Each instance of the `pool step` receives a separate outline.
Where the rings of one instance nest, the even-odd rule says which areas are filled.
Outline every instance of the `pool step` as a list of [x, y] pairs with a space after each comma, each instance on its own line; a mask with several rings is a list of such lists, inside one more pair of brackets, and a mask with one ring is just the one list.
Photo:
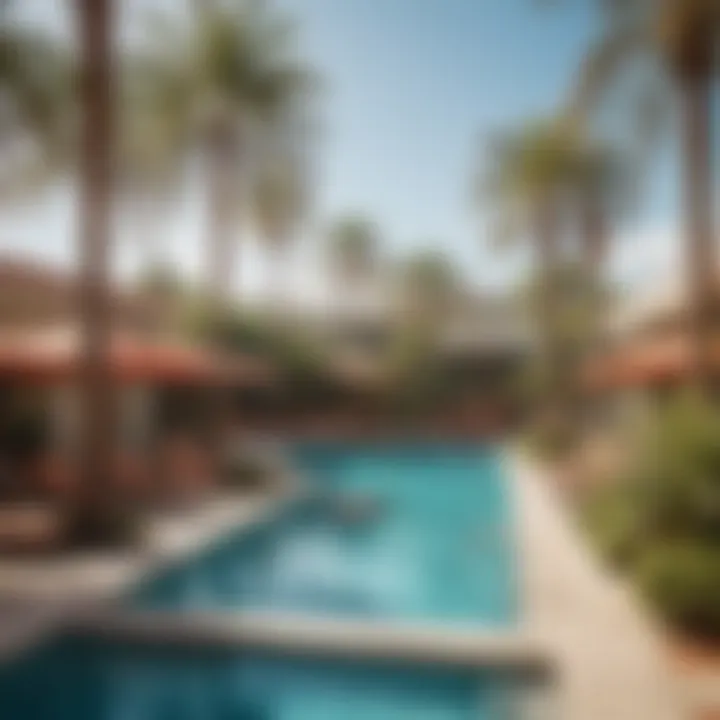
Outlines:
[[432, 627], [407, 624], [312, 618], [293, 614], [272, 612], [192, 612], [188, 613], [124, 610], [101, 611], [76, 622], [73, 630], [104, 638], [137, 642], [218, 647], [222, 648], [255, 647], [313, 655], [344, 657], [352, 659], [400, 660], [479, 667], [510, 667], [536, 672], [555, 674], [550, 651], [541, 641], [517, 630], [480, 630], [476, 627]]

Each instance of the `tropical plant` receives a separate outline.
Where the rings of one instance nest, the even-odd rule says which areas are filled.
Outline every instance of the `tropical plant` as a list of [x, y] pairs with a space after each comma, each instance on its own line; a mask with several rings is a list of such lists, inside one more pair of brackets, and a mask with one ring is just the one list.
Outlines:
[[276, 281], [274, 297], [278, 304], [283, 303], [287, 279], [285, 264], [289, 242], [301, 222], [306, 211], [307, 197], [306, 186], [307, 178], [303, 177], [299, 163], [286, 154], [284, 156], [271, 162], [266, 162], [258, 171], [253, 185], [252, 208], [256, 228], [273, 256], [274, 262], [273, 270]]
[[54, 37], [35, 27], [30, 27], [16, 16], [14, 3], [6, 1], [0, 9], [0, 159], [0, 200], [12, 199], [17, 192], [24, 193], [57, 174], [68, 163], [74, 139], [72, 118], [75, 98], [72, 81], [72, 65], [67, 47]]
[[332, 273], [340, 283], [352, 286], [357, 286], [368, 280], [378, 268], [379, 236], [378, 230], [374, 224], [360, 215], [340, 218], [333, 223], [328, 234], [328, 256]]
[[179, 101], [161, 88], [149, 90], [145, 85], [146, 80], [142, 72], [142, 64], [133, 54], [124, 56], [120, 76], [121, 106], [119, 110], [118, 126], [119, 133], [117, 159], [119, 196], [126, 215], [133, 224], [133, 240], [141, 254], [143, 272], [167, 263], [165, 242], [167, 238], [162, 227], [173, 202], [178, 200], [185, 175], [182, 153], [183, 142], [179, 112], [175, 104]]
[[572, 189], [570, 201], [574, 206], [572, 210], [579, 220], [579, 244], [581, 264], [589, 280], [596, 282], [604, 280], [603, 270], [610, 251], [609, 243], [612, 223], [634, 205], [637, 192], [637, 176], [631, 169], [627, 158], [607, 143], [592, 139], [585, 132], [568, 130], [566, 151], [568, 158], [568, 181]]
[[474, 201], [480, 208], [488, 208], [493, 215], [494, 229], [498, 242], [505, 244], [521, 238], [530, 240], [535, 250], [537, 260], [539, 291], [535, 312], [548, 398], [556, 394], [558, 375], [558, 346], [554, 317], [559, 306], [553, 283], [553, 275], [561, 264], [560, 235], [564, 204], [568, 194], [569, 162], [566, 139], [561, 125], [555, 121], [534, 124], [500, 135], [490, 147], [489, 162], [483, 164], [476, 175], [473, 189]]
[[227, 308], [220, 312], [213, 308], [199, 306], [191, 319], [189, 329], [195, 338], [213, 344], [229, 354], [238, 353], [250, 355], [264, 361], [277, 373], [280, 396], [275, 398], [298, 407], [317, 407], [325, 399], [338, 392], [340, 383], [331, 371], [329, 360], [317, 342], [300, 328], [268, 323], [265, 318], [252, 316]]
[[720, 34], [720, 4], [715, 0], [628, 0], [624, 2], [602, 2], [606, 20], [604, 35], [590, 51], [584, 64], [576, 92], [571, 102], [571, 114], [575, 120], [587, 121], [602, 107], [609, 88], [629, 75], [628, 69], [634, 64], [643, 83], [644, 93], [634, 98], [634, 116], [642, 118], [644, 127], [649, 115], [646, 108], [656, 106], [656, 102], [648, 103], [648, 87], [657, 88], [659, 79], [664, 82], [666, 94], [679, 96], [682, 131], [686, 271], [692, 321], [691, 325], [694, 363], [694, 380], [705, 386], [712, 371], [709, 344], [712, 327], [712, 303], [715, 267], [712, 197], [712, 152], [713, 142], [711, 116], [712, 80], [717, 71], [716, 47]]
[[678, 543], [655, 545], [647, 549], [638, 568], [640, 586], [651, 601], [661, 610], [671, 623], [686, 631], [704, 637], [720, 638], [720, 545], [696, 542]]
[[435, 406], [447, 393], [449, 386], [442, 357], [443, 332], [460, 298], [460, 282], [454, 267], [447, 257], [440, 252], [428, 250], [411, 255], [400, 264], [396, 283], [399, 290], [395, 331], [387, 353], [386, 370], [389, 393], [401, 409], [415, 412]]
[[588, 508], [589, 528], [609, 557], [637, 578], [641, 588], [668, 619], [683, 628], [696, 632], [720, 635], [720, 427], [716, 409], [701, 395], [690, 393], [668, 400], [633, 437], [631, 455], [621, 475], [590, 501]]
[[[500, 243], [521, 239], [530, 240], [536, 251], [537, 261], [526, 298], [530, 315], [534, 316], [541, 343], [540, 363], [535, 362], [524, 385], [533, 388], [536, 401], [545, 397], [546, 405], [556, 405], [556, 414], [562, 415], [577, 398], [577, 367], [601, 337], [606, 283], [603, 271], [609, 249], [608, 236], [611, 221], [628, 206], [634, 195], [633, 176], [628, 170], [621, 155], [599, 141], [593, 140], [564, 117], [552, 121], [533, 125], [502, 135], [490, 150], [490, 164], [482, 170], [476, 183], [476, 200], [485, 208], [488, 204], [496, 223], [495, 232]], [[561, 252], [561, 230], [567, 227], [569, 220], [574, 220], [578, 238], [572, 258]]]
[[289, 140], [285, 131], [292, 124], [287, 120], [297, 114], [303, 114], [316, 85], [313, 71], [294, 53], [295, 26], [286, 16], [274, 10], [268, 3], [251, 0], [211, 0], [202, 3], [194, 2], [171, 11], [154, 13], [148, 23], [147, 44], [142, 59], [135, 62], [138, 76], [135, 93], [146, 102], [140, 104], [159, 125], [157, 135], [172, 143], [168, 152], [161, 152], [162, 168], [166, 156], [184, 160], [199, 158], [207, 189], [208, 221], [208, 288], [216, 300], [227, 294], [234, 265], [235, 233], [253, 183], [252, 174], [262, 156]]
[[416, 323], [430, 324], [435, 327], [447, 317], [460, 293], [460, 282], [454, 267], [447, 257], [439, 251], [422, 251], [407, 258], [401, 265], [399, 283], [403, 301], [403, 307]]

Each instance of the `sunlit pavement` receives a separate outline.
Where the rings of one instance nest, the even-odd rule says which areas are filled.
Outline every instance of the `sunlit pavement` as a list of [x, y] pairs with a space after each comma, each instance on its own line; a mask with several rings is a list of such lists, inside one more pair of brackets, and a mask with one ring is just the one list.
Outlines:
[[680, 690], [672, 679], [660, 637], [633, 596], [601, 568], [555, 494], [550, 480], [524, 460], [513, 458], [513, 473], [518, 510], [519, 551], [525, 622], [529, 624], [528, 630], [540, 637], [554, 649], [560, 666], [559, 702], [562, 720], [674, 720], [687, 717], [680, 699]]

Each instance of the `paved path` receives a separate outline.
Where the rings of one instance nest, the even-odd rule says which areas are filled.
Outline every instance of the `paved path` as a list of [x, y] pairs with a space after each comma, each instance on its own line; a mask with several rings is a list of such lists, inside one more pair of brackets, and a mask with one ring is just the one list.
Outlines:
[[558, 700], [561, 720], [684, 720], [685, 716], [680, 710], [677, 690], [673, 687], [660, 640], [631, 595], [600, 568], [546, 478], [528, 464], [516, 458], [512, 471], [517, 495], [523, 591], [526, 603], [524, 611], [529, 630], [551, 646], [559, 661], [560, 687]]
[[295, 497], [295, 490], [289, 490], [277, 496], [246, 498], [229, 495], [211, 500], [190, 512], [155, 517], [149, 523], [146, 541], [141, 549], [126, 552], [94, 553], [46, 558], [0, 558], [0, 661], [12, 657], [18, 652], [77, 616], [81, 617], [96, 606], [119, 597], [146, 576], [186, 556], [194, 554], [220, 537], [243, 526], [264, 522]]

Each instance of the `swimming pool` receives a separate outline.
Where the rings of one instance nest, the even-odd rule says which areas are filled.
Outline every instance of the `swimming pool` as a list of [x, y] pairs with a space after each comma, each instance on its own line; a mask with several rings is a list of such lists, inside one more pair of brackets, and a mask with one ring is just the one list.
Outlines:
[[[428, 623], [441, 627], [458, 623], [509, 629], [517, 619], [511, 502], [498, 454], [490, 449], [445, 445], [317, 445], [296, 446], [291, 453], [310, 490], [309, 496], [283, 509], [269, 521], [239, 532], [139, 585], [124, 601], [130, 610], [176, 612], [255, 609], [291, 611], [312, 616]], [[0, 668], [0, 718], [31, 720], [331, 720], [524, 720], [527, 695], [544, 695], [549, 683], [535, 665], [491, 667], [455, 663], [433, 664], [427, 659], [353, 659], [317, 652], [308, 657], [286, 647], [190, 645], [170, 648], [150, 639], [134, 644], [78, 634], [60, 639], [8, 668]]]
[[141, 586], [132, 601], [143, 608], [183, 610], [248, 608], [298, 611], [311, 614], [414, 621], [471, 622], [497, 626], [514, 623], [516, 612], [512, 527], [507, 488], [496, 452], [462, 446], [427, 446], [307, 445], [294, 449], [294, 459], [313, 491], [310, 498], [280, 513], [273, 521], [230, 537], [195, 558], [170, 569]]
[[17, 664], [11, 673], [0, 673], [0, 717], [10, 720], [509, 720], [525, 719], [521, 712], [530, 688], [537, 687], [540, 678], [515, 672], [435, 667], [427, 665], [362, 663], [323, 660], [241, 651], [202, 651], [170, 652], [154, 646], [136, 646], [76, 638], [62, 640]]

